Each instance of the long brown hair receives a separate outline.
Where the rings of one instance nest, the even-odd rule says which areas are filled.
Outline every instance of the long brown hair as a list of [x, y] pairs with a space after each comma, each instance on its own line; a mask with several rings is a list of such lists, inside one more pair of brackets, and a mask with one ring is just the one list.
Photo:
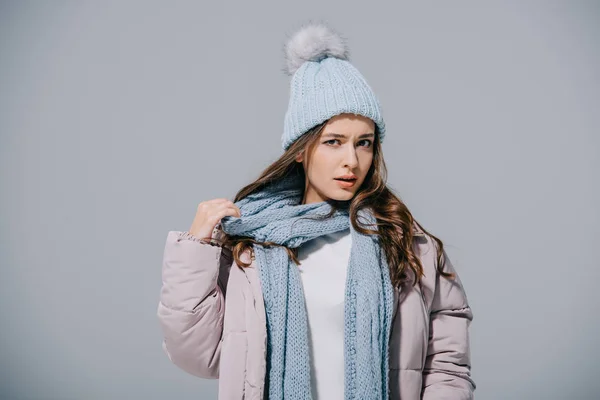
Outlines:
[[[355, 230], [363, 234], [379, 234], [380, 243], [385, 253], [390, 269], [390, 277], [394, 286], [398, 286], [409, 280], [409, 274], [413, 276], [413, 286], [423, 275], [423, 267], [419, 257], [415, 253], [412, 246], [414, 238], [413, 225], [429, 236], [437, 243], [437, 268], [442, 276], [454, 278], [454, 274], [443, 271], [443, 244], [441, 240], [425, 230], [414, 218], [402, 200], [386, 185], [387, 169], [382, 154], [378, 133], [376, 133], [373, 145], [373, 159], [372, 164], [361, 187], [350, 201], [342, 202], [327, 200], [332, 207], [329, 217], [339, 208], [348, 207], [350, 220]], [[323, 128], [327, 121], [311, 129], [295, 141], [281, 157], [266, 168], [254, 182], [242, 188], [236, 195], [233, 201], [236, 202], [261, 189], [271, 182], [276, 181], [291, 174], [296, 175], [304, 182], [305, 174], [303, 165], [295, 160], [296, 155], [303, 150], [309, 153], [317, 143]], [[259, 242], [249, 237], [225, 235], [220, 243], [230, 249], [237, 264], [241, 267], [248, 267], [251, 263], [244, 263], [240, 256], [244, 251], [250, 250], [254, 259], [252, 243], [268, 247], [277, 246], [284, 247], [297, 266], [300, 264], [297, 248], [289, 248], [273, 242]], [[371, 206], [377, 221], [377, 230], [365, 229], [357, 223], [357, 211]]]

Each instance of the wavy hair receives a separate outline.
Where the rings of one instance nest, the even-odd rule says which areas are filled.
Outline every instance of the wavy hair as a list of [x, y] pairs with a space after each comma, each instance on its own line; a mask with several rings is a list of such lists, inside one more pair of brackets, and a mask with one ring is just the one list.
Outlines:
[[[444, 263], [443, 244], [441, 240], [427, 231], [415, 220], [405, 204], [386, 184], [387, 178], [387, 170], [383, 157], [377, 126], [375, 126], [376, 132], [373, 145], [373, 159], [372, 164], [363, 183], [351, 200], [347, 201], [326, 200], [333, 208], [326, 217], [331, 216], [338, 208], [347, 207], [351, 222], [355, 230], [363, 234], [378, 235], [390, 269], [390, 277], [393, 285], [398, 286], [408, 281], [412, 275], [412, 286], [416, 285], [423, 275], [423, 268], [420, 258], [416, 255], [412, 245], [414, 238], [412, 227], [414, 223], [437, 243], [437, 269], [441, 275], [454, 279], [454, 274], [443, 271]], [[298, 175], [305, 182], [305, 173], [303, 165], [295, 160], [296, 154], [306, 150], [310, 160], [311, 151], [318, 142], [327, 120], [311, 129], [295, 141], [281, 157], [266, 168], [255, 181], [239, 190], [234, 199], [236, 202], [261, 189], [271, 182], [276, 181], [291, 174]], [[230, 249], [237, 264], [244, 269], [251, 263], [244, 263], [240, 256], [245, 251], [249, 249], [254, 260], [253, 244], [269, 247], [277, 246], [284, 247], [296, 265], [300, 265], [297, 248], [291, 248], [272, 242], [259, 242], [249, 237], [224, 234], [219, 242]], [[357, 212], [366, 207], [371, 207], [376, 218], [378, 230], [370, 230], [358, 225]]]

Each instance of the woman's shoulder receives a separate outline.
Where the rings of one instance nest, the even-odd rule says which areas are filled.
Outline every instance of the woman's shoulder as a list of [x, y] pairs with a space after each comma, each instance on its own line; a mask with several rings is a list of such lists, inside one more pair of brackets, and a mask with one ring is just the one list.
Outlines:
[[431, 235], [423, 230], [415, 220], [412, 225], [413, 241], [417, 255], [420, 259], [425, 273], [430, 274], [435, 271], [437, 263], [437, 257], [438, 249], [437, 244]]

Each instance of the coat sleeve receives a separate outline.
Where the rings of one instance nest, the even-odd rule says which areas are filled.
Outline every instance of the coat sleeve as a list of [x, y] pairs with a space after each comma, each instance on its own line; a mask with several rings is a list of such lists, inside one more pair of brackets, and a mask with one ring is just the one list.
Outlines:
[[167, 236], [162, 265], [162, 284], [157, 313], [163, 335], [162, 348], [172, 363], [186, 372], [199, 377], [213, 379], [218, 379], [224, 314], [226, 286], [232, 259], [230, 250], [214, 244], [204, 242], [187, 232], [170, 231]]
[[430, 330], [427, 354], [423, 374], [423, 385], [422, 400], [473, 400], [476, 386], [471, 376], [470, 344], [469, 329], [473, 316], [464, 288], [456, 271], [444, 250], [443, 259], [445, 263], [444, 271], [455, 273], [455, 280], [446, 278], [437, 273], [434, 294], [430, 314]]

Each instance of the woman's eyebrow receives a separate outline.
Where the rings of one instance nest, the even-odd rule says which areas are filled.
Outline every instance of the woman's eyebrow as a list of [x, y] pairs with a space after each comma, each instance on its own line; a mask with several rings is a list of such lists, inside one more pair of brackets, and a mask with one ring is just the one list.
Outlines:
[[[323, 137], [330, 137], [341, 138], [345, 138], [347, 137], [343, 134], [341, 134], [329, 132], [330, 133], [323, 134]], [[374, 137], [374, 133], [367, 133], [359, 136], [359, 138], [365, 138]]]

